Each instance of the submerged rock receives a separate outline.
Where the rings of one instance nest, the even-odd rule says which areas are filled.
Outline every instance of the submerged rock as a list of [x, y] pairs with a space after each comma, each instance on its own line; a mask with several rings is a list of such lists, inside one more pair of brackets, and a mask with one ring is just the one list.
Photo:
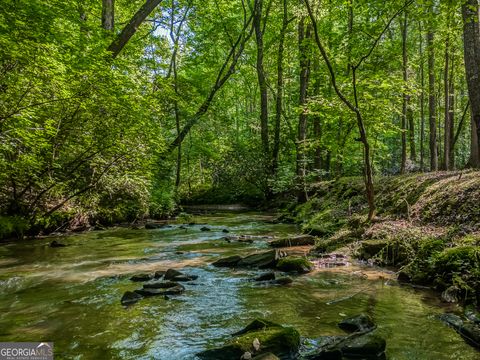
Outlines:
[[448, 313], [442, 315], [438, 318], [452, 328], [468, 343], [476, 348], [480, 348], [480, 326], [474, 323], [469, 321], [465, 321], [460, 317], [454, 314]]
[[152, 296], [167, 295], [177, 295], [182, 293], [186, 290], [185, 289], [182, 285], [177, 285], [166, 289], [162, 288], [144, 288], [135, 290], [135, 293], [139, 294], [146, 297]]
[[150, 273], [139, 273], [141, 274], [136, 274], [131, 277], [130, 280], [136, 282], [142, 282], [152, 280], [154, 276]]
[[204, 226], [205, 227], [200, 228], [200, 231], [205, 231], [203, 232], [207, 231], [211, 231], [212, 230], [208, 227]]
[[161, 228], [165, 226], [164, 224], [152, 223], [146, 223], [145, 225], [145, 229], [150, 230], [157, 229]]
[[268, 251], [252, 254], [245, 257], [238, 262], [238, 266], [243, 267], [271, 268], [275, 267], [278, 261], [282, 258], [286, 256], [286, 254], [278, 250], [271, 250]]
[[163, 271], [155, 271], [154, 276], [155, 280], [156, 279], [162, 278], [165, 274], [167, 272]]
[[276, 354], [280, 357], [289, 357], [298, 351], [300, 344], [300, 335], [294, 328], [286, 327], [268, 321], [256, 319], [242, 330], [234, 334], [234, 338], [226, 342], [224, 346], [218, 348], [207, 350], [197, 354], [198, 358], [209, 360], [226, 360], [239, 359], [247, 352], [254, 355], [257, 353], [272, 353]]
[[298, 246], [311, 245], [315, 245], [315, 237], [311, 235], [306, 234], [304, 235], [300, 235], [293, 237], [283, 238], [275, 240], [272, 240], [269, 244], [270, 246], [275, 247], [285, 247]]
[[268, 281], [275, 280], [275, 273], [273, 272], [270, 272], [263, 274], [254, 279], [256, 281]]
[[177, 270], [173, 269], [168, 269], [164, 275], [164, 280], [179, 281], [190, 281], [195, 280], [199, 277], [195, 275], [187, 275]]
[[54, 248], [66, 247], [67, 245], [60, 243], [55, 240], [53, 240], [49, 245], [49, 247]]
[[279, 277], [281, 278], [277, 278], [274, 282], [274, 284], [281, 285], [287, 285], [292, 283], [293, 281], [293, 279], [289, 277]]
[[253, 360], [280, 360], [277, 356], [269, 352], [268, 353], [264, 353], [256, 356], [251, 359]]
[[286, 272], [296, 272], [302, 274], [307, 273], [313, 270], [314, 266], [309, 260], [304, 257], [294, 256], [289, 256], [279, 260], [276, 266], [279, 270]]
[[386, 340], [375, 334], [369, 333], [364, 335], [352, 337], [340, 343], [338, 347], [344, 357], [351, 358], [377, 358], [384, 357], [384, 354], [386, 346]]
[[224, 233], [228, 233], [231, 232], [227, 229], [222, 229], [222, 232]]
[[135, 292], [128, 291], [126, 292], [125, 292], [121, 299], [121, 304], [124, 305], [130, 305], [134, 303], [135, 303], [143, 298], [144, 297]]
[[157, 289], [161, 289], [161, 288], [165, 289], [166, 288], [171, 288], [180, 285], [178, 283], [170, 281], [154, 281], [156, 282], [146, 283], [143, 286], [143, 288], [147, 289], [148, 288]]
[[361, 314], [359, 315], [342, 320], [338, 325], [339, 328], [349, 333], [360, 332], [364, 332], [373, 330], [376, 328], [376, 324], [375, 324], [370, 316], [366, 314]]
[[469, 305], [465, 307], [464, 314], [467, 319], [478, 325], [480, 325], [480, 313], [476, 310], [474, 306], [470, 305]]
[[229, 257], [220, 259], [211, 264], [216, 267], [234, 267], [238, 264], [241, 259], [242, 261], [242, 257], [238, 255], [234, 255]]
[[451, 303], [458, 303], [461, 298], [461, 289], [456, 286], [451, 286], [442, 292], [441, 297], [444, 302]]

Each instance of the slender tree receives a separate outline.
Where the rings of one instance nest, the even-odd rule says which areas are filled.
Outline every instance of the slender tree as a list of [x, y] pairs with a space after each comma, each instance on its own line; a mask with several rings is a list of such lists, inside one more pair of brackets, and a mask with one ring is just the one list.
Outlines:
[[105, 30], [112, 31], [114, 30], [114, 0], [102, 0], [102, 26]]
[[479, 15], [479, 4], [478, 0], [468, 0], [463, 4], [462, 9], [464, 28], [463, 32], [464, 48], [464, 56], [466, 75], [471, 112], [472, 123], [470, 165], [474, 167], [480, 167], [480, 38]]
[[438, 169], [437, 140], [436, 127], [436, 100], [435, 77], [435, 61], [434, 38], [434, 33], [431, 24], [427, 34], [428, 62], [429, 88], [429, 138], [430, 160], [430, 171], [437, 171]]

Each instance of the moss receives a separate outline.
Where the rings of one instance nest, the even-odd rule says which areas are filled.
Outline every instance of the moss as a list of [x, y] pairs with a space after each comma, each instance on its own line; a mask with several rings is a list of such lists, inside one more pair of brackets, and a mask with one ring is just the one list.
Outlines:
[[270, 352], [274, 353], [280, 357], [289, 357], [298, 351], [300, 344], [300, 336], [297, 330], [291, 327], [286, 327], [267, 321], [257, 319], [250, 323], [247, 327], [235, 334], [234, 338], [226, 342], [222, 347], [205, 351], [197, 355], [203, 359], [227, 360], [238, 359], [246, 352], [255, 353], [253, 343], [256, 338], [260, 342], [260, 352]]
[[303, 257], [292, 256], [288, 256], [279, 260], [276, 267], [281, 271], [290, 272], [307, 273], [313, 270], [314, 266], [307, 258]]

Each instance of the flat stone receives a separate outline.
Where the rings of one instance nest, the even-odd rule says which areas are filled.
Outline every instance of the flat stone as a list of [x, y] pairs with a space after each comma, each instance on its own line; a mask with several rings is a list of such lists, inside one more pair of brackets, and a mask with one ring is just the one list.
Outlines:
[[130, 280], [136, 282], [142, 282], [151, 280], [153, 277], [154, 276], [150, 273], [139, 273], [141, 274], [136, 274], [131, 277]]
[[146, 297], [150, 296], [169, 295], [177, 295], [182, 293], [186, 290], [185, 289], [182, 285], [176, 285], [176, 286], [165, 289], [161, 288], [147, 288], [139, 289], [135, 290], [136, 293]]
[[143, 298], [143, 296], [135, 292], [134, 292], [129, 291], [125, 292], [121, 299], [121, 304], [124, 305], [130, 305], [135, 303]]
[[238, 266], [243, 267], [274, 268], [280, 258], [287, 256], [286, 254], [278, 250], [271, 250], [268, 251], [252, 254], [245, 257], [239, 261]]
[[143, 286], [144, 289], [162, 289], [171, 288], [179, 285], [178, 283], [170, 281], [154, 281], [156, 282], [146, 283]]
[[268, 281], [275, 280], [275, 273], [273, 272], [270, 272], [263, 274], [254, 279], [256, 281]]
[[220, 260], [218, 260], [211, 264], [216, 267], [233, 267], [237, 265], [242, 258], [242, 257], [238, 255], [234, 255], [229, 257], [218, 259]]
[[352, 357], [356, 358], [371, 357], [378, 357], [382, 355], [385, 351], [386, 345], [386, 341], [382, 338], [375, 334], [369, 333], [363, 335], [350, 338], [339, 344], [340, 349], [344, 357]]

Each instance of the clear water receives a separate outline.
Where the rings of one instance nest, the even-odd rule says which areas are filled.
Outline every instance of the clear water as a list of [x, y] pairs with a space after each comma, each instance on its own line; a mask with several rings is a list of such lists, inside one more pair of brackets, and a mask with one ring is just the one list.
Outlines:
[[[268, 215], [246, 213], [242, 214], [217, 214], [195, 219], [199, 223], [208, 223], [213, 231], [201, 233], [199, 224], [184, 230], [175, 225], [171, 228], [152, 230], [115, 229], [57, 238], [68, 246], [64, 248], [48, 248], [48, 244], [53, 238], [8, 243], [0, 246], [0, 341], [54, 341], [56, 359], [195, 359], [194, 353], [219, 344], [254, 318], [259, 317], [296, 327], [304, 338], [306, 345], [321, 335], [342, 335], [336, 325], [343, 317], [364, 312], [372, 314], [379, 326], [378, 330], [387, 340], [388, 359], [480, 359], [480, 353], [468, 345], [452, 330], [437, 320], [437, 315], [445, 311], [432, 293], [399, 286], [388, 278], [388, 274], [367, 268], [349, 267], [334, 271], [318, 271], [299, 277], [289, 286], [266, 286], [250, 281], [259, 271], [220, 269], [212, 267], [210, 263], [221, 256], [248, 253], [267, 246], [263, 240], [256, 240], [253, 244], [227, 243], [221, 230], [227, 228], [234, 234], [265, 235], [283, 235], [296, 233], [295, 226], [268, 224]], [[186, 293], [168, 300], [158, 297], [147, 298], [128, 308], [121, 307], [120, 300], [123, 292], [141, 287], [139, 283], [130, 282], [129, 276], [135, 273], [172, 268], [183, 269], [186, 273], [199, 275], [198, 281], [186, 284]]]

